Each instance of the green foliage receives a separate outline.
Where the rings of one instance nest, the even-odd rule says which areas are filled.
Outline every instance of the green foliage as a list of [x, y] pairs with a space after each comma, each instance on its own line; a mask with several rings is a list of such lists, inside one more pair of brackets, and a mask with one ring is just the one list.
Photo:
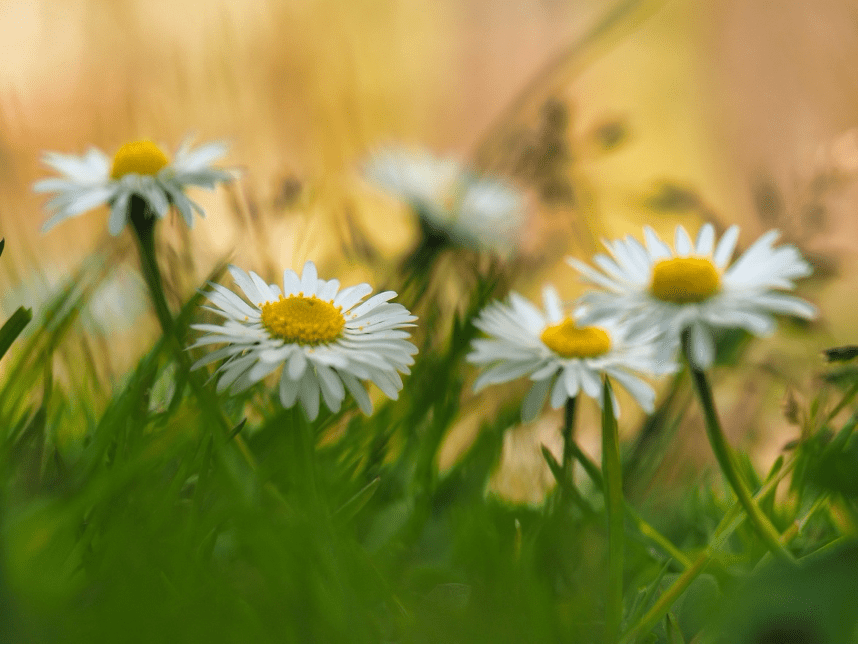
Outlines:
[[[510, 400], [482, 419], [475, 440], [447, 471], [438, 469], [443, 441], [473, 403], [463, 358], [477, 332], [471, 321], [489, 299], [503, 294], [504, 276], [493, 266], [488, 277], [475, 274], [459, 313], [421, 312], [420, 352], [399, 401], [379, 401], [373, 416], [363, 416], [352, 402], [309, 423], [300, 407], [283, 411], [275, 392], [264, 383], [236, 396], [216, 395], [210, 382], [197, 387], [176, 355], [171, 338], [157, 338], [120, 382], [106, 384], [76, 350], [85, 342], [75, 321], [101, 274], [95, 262], [60, 291], [18, 348], [0, 393], [0, 637], [20, 641], [594, 641], [604, 637], [606, 598], [614, 594], [621, 634], [639, 640], [762, 639], [767, 625], [788, 625], [808, 594], [801, 587], [818, 575], [823, 589], [842, 589], [852, 572], [852, 550], [836, 548], [841, 535], [857, 532], [854, 420], [836, 426], [816, 399], [801, 441], [765, 476], [740, 454], [738, 469], [779, 531], [800, 525], [789, 546], [796, 556], [809, 556], [796, 570], [768, 563], [767, 550], [725, 487], [692, 484], [654, 494], [617, 496], [619, 473], [645, 488], [689, 410], [688, 374], [678, 375], [634, 443], [622, 446], [612, 471], [616, 531], [622, 526], [622, 571], [609, 575], [609, 546], [603, 471], [574, 442], [568, 449], [575, 464], [563, 465], [545, 448], [543, 458], [560, 485], [539, 506], [511, 503], [490, 493], [490, 482], [502, 458], [505, 432], [519, 423], [520, 401]], [[823, 639], [854, 639], [855, 616], [846, 591], [838, 601], [830, 592], [806, 632]], [[719, 364], [727, 366], [740, 358], [748, 336], [739, 334], [720, 339]], [[175, 333], [182, 338], [199, 315], [200, 293], [187, 300], [175, 318]], [[775, 484], [794, 473], [787, 498], [774, 495]], [[773, 587], [790, 600], [781, 607], [766, 600]], [[853, 382], [832, 382], [824, 386], [849, 396]], [[742, 614], [747, 631], [739, 631], [728, 617]], [[16, 312], [10, 330], [24, 327], [24, 314]]]

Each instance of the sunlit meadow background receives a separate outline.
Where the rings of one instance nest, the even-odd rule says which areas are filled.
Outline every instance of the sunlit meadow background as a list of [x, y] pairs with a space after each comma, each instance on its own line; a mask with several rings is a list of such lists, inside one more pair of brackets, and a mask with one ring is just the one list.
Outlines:
[[[820, 306], [821, 318], [805, 328], [784, 324], [773, 338], [753, 341], [737, 369], [717, 372], [714, 385], [727, 434], [764, 473], [798, 431], [780, 410], [788, 390], [810, 398], [823, 368], [820, 349], [855, 342], [858, 191], [858, 8], [844, 0], [772, 3], [667, 1], [466, 0], [232, 1], [34, 0], [0, 2], [0, 231], [7, 243], [0, 264], [0, 306], [7, 318], [20, 304], [35, 309], [34, 329], [69, 280], [81, 280], [86, 292], [67, 331], [48, 351], [52, 386], [68, 398], [51, 443], [66, 460], [79, 453], [89, 424], [160, 335], [128, 232], [109, 238], [105, 212], [88, 213], [42, 235], [42, 198], [31, 193], [31, 184], [48, 173], [38, 160], [45, 149], [81, 154], [91, 144], [111, 152], [126, 141], [149, 137], [172, 150], [186, 134], [230, 142], [227, 165], [240, 170], [240, 178], [226, 189], [196, 194], [208, 217], [189, 232], [180, 220], [167, 220], [158, 232], [167, 289], [174, 310], [189, 299], [216, 265], [226, 259], [275, 281], [284, 267], [299, 268], [307, 258], [342, 283], [394, 284], [397, 265], [417, 240], [418, 228], [404, 206], [363, 182], [359, 171], [368, 154], [387, 144], [406, 143], [453, 155], [511, 180], [528, 195], [529, 210], [510, 286], [533, 299], [547, 280], [570, 300], [584, 291], [563, 256], [592, 257], [601, 238], [640, 233], [643, 223], [668, 236], [678, 221], [695, 230], [701, 221], [741, 225], [743, 245], [775, 226], [815, 265], [815, 275], [798, 286], [800, 294]], [[631, 472], [626, 494], [658, 513], [659, 501], [718, 480], [698, 413], [692, 404], [678, 429]], [[531, 425], [507, 424], [485, 494], [515, 508], [538, 508], [555, 482], [539, 450], [542, 443], [558, 453], [560, 414], [548, 412]], [[522, 394], [520, 386], [471, 395], [467, 386], [437, 454], [437, 473], [451, 472], [507, 397]], [[5, 608], [25, 616], [10, 633], [19, 638], [60, 638], [119, 632], [42, 625], [43, 616], [69, 616], [56, 609], [46, 581], [29, 588], [12, 571], [13, 590]], [[462, 265], [450, 258], [438, 271], [438, 306], [447, 321], [467, 303]], [[580, 443], [598, 461], [599, 431], [595, 405], [584, 403], [579, 423]], [[620, 434], [629, 452], [639, 448], [640, 415], [626, 398]], [[338, 632], [260, 630], [247, 638], [349, 637]], [[355, 631], [354, 638], [420, 638], [414, 632]], [[0, 366], [5, 381], [26, 345], [26, 334]], [[38, 405], [44, 384], [33, 382], [30, 405]], [[419, 344], [437, 330], [418, 328]], [[475, 374], [463, 365], [460, 372], [467, 385]], [[141, 638], [170, 638], [154, 629]], [[402, 398], [414, 397], [406, 377]]]

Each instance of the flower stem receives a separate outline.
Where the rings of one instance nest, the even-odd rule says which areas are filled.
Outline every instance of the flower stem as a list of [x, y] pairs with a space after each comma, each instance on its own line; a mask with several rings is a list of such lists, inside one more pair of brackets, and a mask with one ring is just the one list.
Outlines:
[[640, 619], [636, 625], [625, 634], [620, 642], [626, 643], [635, 641], [652, 629], [667, 612], [676, 600], [698, 576], [712, 559], [711, 552], [707, 548], [698, 557], [662, 595], [644, 616]]
[[684, 347], [695, 389], [702, 406], [707, 434], [711, 445], [722, 472], [745, 510], [751, 523], [762, 540], [773, 554], [789, 562], [796, 562], [794, 558], [781, 542], [777, 530], [755, 501], [737, 469], [732, 452], [727, 442], [716, 412], [711, 387], [704, 372], [696, 368], [690, 358], [687, 337], [684, 341]]
[[175, 337], [173, 319], [168, 307], [159, 270], [157, 264], [155, 248], [155, 225], [157, 220], [148, 212], [149, 208], [144, 199], [137, 195], [132, 195], [129, 204], [129, 218], [132, 224], [140, 255], [143, 275], [148, 286], [157, 317], [166, 337]]
[[606, 375], [603, 386], [602, 415], [602, 463], [608, 534], [608, 558], [609, 566], [606, 608], [606, 620], [604, 636], [606, 642], [617, 642], [619, 637], [623, 610], [623, 572], [624, 504], [622, 488], [622, 468], [620, 460], [617, 425], [613, 407], [613, 400], [610, 383]]
[[577, 397], [572, 397], [566, 400], [564, 415], [564, 424], [562, 430], [563, 443], [562, 464], [562, 472], [566, 482], [573, 482], [574, 456], [574, 441], [575, 423], [577, 403]]
[[[158, 220], [149, 210], [149, 206], [143, 198], [133, 194], [129, 202], [129, 217], [136, 239], [140, 256], [143, 276], [147, 284], [155, 311], [167, 343], [171, 345], [181, 371], [186, 377], [193, 393], [198, 400], [205, 415], [210, 417], [219, 426], [228, 438], [232, 433], [233, 426], [225, 417], [220, 407], [206, 391], [195, 374], [191, 370], [191, 364], [188, 356], [184, 350], [166, 299], [155, 250], [155, 226]], [[233, 439], [252, 469], [256, 468], [255, 459], [239, 433]]]

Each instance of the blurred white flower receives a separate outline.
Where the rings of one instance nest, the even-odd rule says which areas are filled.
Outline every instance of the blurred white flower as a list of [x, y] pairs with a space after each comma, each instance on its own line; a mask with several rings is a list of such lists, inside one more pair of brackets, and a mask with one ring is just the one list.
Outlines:
[[443, 235], [459, 246], [475, 249], [483, 248], [498, 251], [507, 251], [515, 246], [523, 224], [526, 209], [525, 198], [520, 191], [501, 180], [479, 175], [465, 168], [453, 158], [437, 158], [428, 153], [395, 148], [383, 150], [371, 157], [365, 166], [364, 173], [368, 180], [411, 206], [427, 227], [433, 232]]
[[[80, 322], [89, 333], [107, 337], [129, 331], [146, 309], [146, 287], [138, 274], [122, 263], [107, 273], [102, 281], [87, 288], [91, 290], [80, 313]], [[10, 312], [21, 306], [31, 307], [37, 315], [43, 314], [46, 308], [56, 301], [61, 305], [52, 315], [62, 319], [68, 312], [69, 308], [77, 304], [77, 299], [84, 287], [79, 284], [69, 285], [67, 268], [49, 265], [29, 272], [19, 283], [4, 289], [0, 301], [3, 311]], [[73, 297], [57, 300], [62, 291], [71, 287]]]
[[341, 289], [337, 279], [327, 281], [318, 279], [315, 265], [308, 260], [300, 276], [290, 269], [284, 272], [283, 291], [276, 285], [268, 285], [256, 274], [231, 265], [230, 273], [250, 303], [222, 285], [212, 283], [207, 296], [214, 306], [207, 308], [226, 319], [222, 325], [198, 324], [192, 328], [209, 333], [194, 344], [193, 348], [226, 342], [227, 346], [214, 351], [195, 363], [194, 369], [227, 358], [219, 369], [218, 392], [230, 389], [233, 393], [245, 390], [283, 366], [278, 390], [283, 408], [293, 407], [299, 398], [310, 420], [318, 417], [320, 393], [330, 411], [339, 411], [347, 389], [365, 414], [372, 414], [372, 402], [360, 380], [372, 380], [389, 398], [396, 400], [403, 384], [399, 373], [408, 374], [417, 348], [406, 340], [410, 335], [406, 330], [417, 318], [401, 305], [387, 302], [397, 295], [392, 290], [380, 293], [360, 303], [373, 289], [366, 283]]
[[111, 235], [118, 235], [128, 221], [128, 205], [132, 195], [140, 196], [158, 218], [166, 217], [171, 204], [175, 206], [189, 227], [193, 227], [193, 210], [203, 218], [205, 214], [201, 207], [186, 196], [185, 190], [189, 185], [213, 189], [216, 183], [230, 180], [233, 176], [227, 171], [210, 165], [226, 154], [227, 146], [221, 142], [212, 142], [192, 150], [187, 140], [181, 144], [172, 161], [156, 144], [146, 139], [127, 143], [120, 148], [111, 160], [104, 152], [92, 147], [82, 156], [68, 155], [50, 152], [43, 155], [43, 162], [63, 176], [40, 180], [32, 187], [35, 192], [58, 193], [46, 203], [46, 209], [54, 214], [44, 223], [42, 231], [47, 231], [63, 220], [76, 216], [102, 205], [108, 205], [111, 210], [108, 225]]

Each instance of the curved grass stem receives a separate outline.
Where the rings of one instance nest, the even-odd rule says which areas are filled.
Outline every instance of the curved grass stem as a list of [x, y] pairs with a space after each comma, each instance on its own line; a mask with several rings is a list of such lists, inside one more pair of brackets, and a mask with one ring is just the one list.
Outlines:
[[[782, 544], [777, 530], [755, 501], [737, 469], [733, 455], [724, 434], [715, 409], [711, 387], [704, 372], [696, 368], [689, 358], [690, 371], [695, 389], [702, 406], [707, 434], [711, 445], [721, 470], [746, 512], [751, 523], [762, 540], [773, 554], [788, 562], [795, 562], [795, 558]], [[688, 349], [686, 344], [686, 356], [688, 356]]]
[[[737, 502], [728, 512], [716, 528], [709, 543], [697, 558], [665, 592], [637, 623], [624, 633], [620, 642], [624, 643], [635, 642], [648, 633], [666, 614], [679, 597], [707, 566], [712, 560], [716, 552], [721, 549], [728, 538], [744, 520], [745, 514], [743, 506]], [[785, 464], [778, 473], [774, 474], [755, 495], [754, 499], [759, 500], [769, 494], [792, 469], [795, 463], [794, 459]], [[796, 536], [812, 514], [818, 510], [818, 504], [814, 504], [805, 516], [791, 525], [778, 539], [782, 545], [786, 545]]]

